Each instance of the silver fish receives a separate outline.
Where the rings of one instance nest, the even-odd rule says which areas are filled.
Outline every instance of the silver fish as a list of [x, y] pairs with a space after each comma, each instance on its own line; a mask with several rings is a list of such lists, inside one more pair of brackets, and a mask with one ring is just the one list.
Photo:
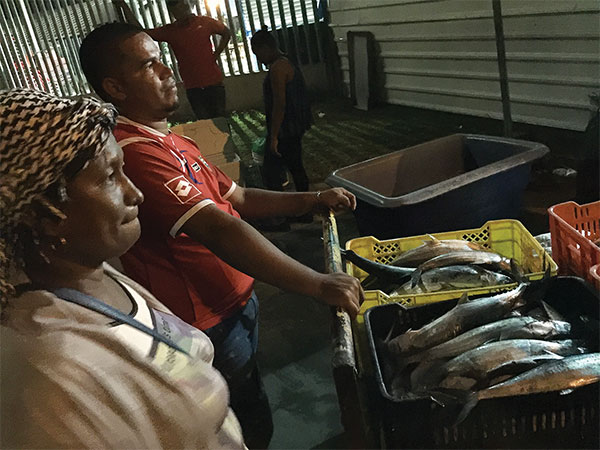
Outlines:
[[420, 246], [404, 252], [395, 258], [390, 264], [405, 267], [415, 267], [435, 257], [457, 251], [487, 251], [484, 247], [476, 243], [463, 240], [439, 240], [429, 234], [431, 241], [426, 241]]
[[586, 349], [579, 346], [578, 342], [572, 340], [556, 341], [546, 341], [534, 339], [513, 339], [509, 340], [493, 342], [473, 349], [462, 354], [445, 363], [422, 363], [411, 375], [411, 385], [415, 391], [435, 387], [447, 376], [467, 377], [482, 382], [500, 375], [520, 373], [538, 365], [539, 363], [564, 356], [584, 353]]
[[421, 361], [446, 358], [452, 358], [486, 343], [502, 340], [513, 339], [549, 339], [570, 334], [571, 326], [568, 322], [552, 321], [538, 321], [530, 316], [504, 319], [475, 328], [439, 345], [409, 357], [404, 361], [405, 365]]
[[507, 284], [515, 282], [511, 278], [503, 274], [490, 271], [482, 267], [477, 266], [459, 265], [443, 267], [430, 270], [422, 274], [419, 284], [413, 287], [411, 281], [404, 284], [389, 295], [397, 295], [416, 294], [441, 291], [446, 290], [455, 290]]
[[458, 251], [449, 253], [435, 257], [419, 265], [415, 271], [411, 274], [411, 286], [413, 287], [418, 284], [422, 274], [430, 270], [442, 267], [460, 265], [480, 265], [490, 267], [498, 271], [503, 271], [507, 273], [511, 273], [514, 266], [510, 260], [496, 253], [484, 251], [474, 251]]
[[561, 391], [575, 388], [600, 381], [600, 353], [591, 353], [582, 355], [570, 356], [558, 361], [548, 363], [528, 371], [499, 384], [478, 392], [476, 396], [479, 400], [483, 399], [545, 392], [550, 391]]
[[[502, 397], [532, 394], [553, 391], [568, 391], [600, 381], [600, 352], [567, 357], [563, 359], [547, 363], [513, 377], [503, 382], [477, 392], [471, 392], [464, 401], [465, 405], [456, 420], [455, 425], [463, 421], [479, 400]], [[434, 393], [432, 399], [439, 402]]]
[[469, 301], [460, 301], [456, 306], [446, 313], [433, 321], [417, 330], [410, 330], [388, 341], [383, 342], [385, 348], [393, 355], [413, 353], [430, 348], [447, 341], [466, 331], [485, 324], [504, 318], [513, 308], [521, 305], [522, 296], [526, 289], [527, 284], [521, 284], [517, 288], [494, 296], [481, 298]]

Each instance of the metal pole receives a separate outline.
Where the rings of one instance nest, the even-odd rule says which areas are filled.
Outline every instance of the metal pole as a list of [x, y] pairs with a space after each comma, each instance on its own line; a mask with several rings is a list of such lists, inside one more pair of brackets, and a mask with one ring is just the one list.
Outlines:
[[310, 37], [311, 33], [310, 32], [310, 25], [309, 25], [305, 2], [300, 2], [301, 11], [302, 15], [303, 23], [303, 27], [305, 38], [305, 47], [308, 55], [309, 63], [313, 65], [313, 57], [311, 49], [311, 43], [312, 39]]
[[[230, 76], [234, 76], [235, 74], [233, 67], [233, 66], [230, 55], [228, 50], [228, 46], [224, 50], [225, 55], [229, 70], [230, 74]], [[221, 22], [225, 24], [224, 18], [219, 3], [217, 3], [216, 6], [217, 19]], [[230, 27], [231, 26], [228, 20], [226, 26]], [[228, 8], [228, 0], [224, 0], [227, 5]], [[220, 55], [220, 59], [222, 60], [222, 55]], [[223, 38], [219, 38], [219, 40], [221, 39]]]
[[[248, 17], [252, 35], [256, 34], [256, 30], [252, 9], [249, 0], [246, 0], [246, 4]], [[257, 61], [252, 59], [252, 56], [249, 60], [249, 61], [255, 63], [255, 64], [252, 64], [252, 71], [260, 72], [261, 68], [261, 64]]]
[[285, 52], [288, 53], [290, 50], [289, 40], [288, 39], [289, 37], [287, 33], [287, 26], [285, 18], [285, 11], [284, 9], [282, 0], [277, 0], [278, 9], [280, 20], [283, 39], [285, 48]]
[[[178, 69], [178, 65], [176, 61], [172, 47], [164, 42], [160, 42], [159, 46], [163, 60], [167, 66], [171, 67], [175, 77], [178, 80], [182, 80]], [[163, 26], [170, 22], [170, 16], [165, 4], [157, 4], [160, 19], [162, 20]], [[164, 50], [168, 48], [168, 56], [166, 51]], [[147, 28], [154, 28], [151, 26]]]
[[319, 58], [319, 62], [324, 60], [324, 52], [322, 46], [321, 37], [321, 33], [320, 29], [321, 23], [317, 16], [318, 7], [317, 6], [316, 0], [312, 0], [313, 14], [314, 23], [316, 35], [317, 45]]
[[297, 25], [296, 15], [293, 3], [293, 0], [288, 0], [292, 25], [293, 32], [297, 57], [297, 63], [301, 65], [301, 48], [300, 37]]
[[[4, 27], [0, 27], [0, 53], [2, 57], [3, 63], [5, 70], [2, 70], [2, 74], [6, 82], [6, 87], [15, 88], [19, 86], [19, 84], [12, 75], [14, 70], [10, 63], [14, 65], [14, 61], [12, 59], [10, 50], [6, 44], [7, 42], [6, 38], [4, 35]], [[4, 14], [2, 8], [0, 8], [0, 17], [3, 18]]]
[[501, 4], [500, 0], [492, 0], [493, 11], [497, 53], [499, 72], [504, 124], [504, 135], [507, 137], [512, 137], [512, 122], [510, 102], [505, 49]]
[[[13, 2], [11, 10], [11, 6], [7, 4], [7, 12], [12, 26], [5, 29], [9, 30], [11, 29], [15, 32], [15, 36], [8, 36], [14, 41], [16, 50], [15, 55], [17, 58], [17, 64], [22, 73], [28, 87], [39, 89], [39, 82], [36, 77], [37, 73], [37, 68], [33, 61], [33, 52], [28, 48], [27, 41], [24, 35], [23, 30], [18, 21], [18, 15], [15, 19], [15, 6]], [[21, 29], [17, 30], [17, 23]]]
[[[235, 33], [235, 29], [233, 17], [231, 10], [230, 4], [228, 0], [225, 1], [226, 12], [231, 33], [232, 33], [231, 39], [233, 46], [234, 51], [236, 58], [238, 69], [240, 74], [244, 74], [243, 63], [242, 65], [241, 55], [239, 51], [237, 40], [237, 34]], [[247, 62], [249, 59], [249, 54], [247, 45], [245, 40], [245, 36], [242, 36], [244, 44], [246, 54]], [[239, 10], [237, 12], [239, 17]], [[231, 75], [234, 76], [233, 72]], [[248, 66], [250, 65], [248, 61]], [[249, 69], [248, 73], [251, 71]]]
[[[65, 15], [68, 14], [68, 9], [63, 9], [60, 0], [56, 0], [58, 7], [58, 16], [61, 22], [62, 28], [57, 26], [57, 30], [65, 34], [68, 45], [65, 49], [65, 56], [68, 56], [70, 68], [73, 70], [73, 78], [77, 86], [76, 93], [79, 94], [83, 93], [87, 87], [87, 81], [83, 73], [79, 62], [78, 51], [78, 46], [75, 45], [73, 41], [77, 36], [72, 27], [71, 21], [65, 19]], [[56, 18], [56, 13], [53, 9], [53, 13]]]
[[24, 0], [19, 0], [18, 6], [19, 6], [24, 23], [31, 42], [35, 56], [38, 61], [41, 68], [42, 80], [44, 84], [48, 84], [46, 89], [54, 94], [58, 90], [56, 80], [51, 75], [46, 62], [43, 56], [43, 54], [38, 43], [38, 39], [33, 27], [31, 20], [32, 15]]
[[59, 56], [54, 49], [55, 47], [55, 41], [52, 37], [50, 31], [51, 25], [49, 21], [48, 14], [45, 9], [43, 16], [38, 7], [37, 2], [32, 2], [33, 8], [39, 21], [39, 26], [42, 31], [46, 45], [46, 56], [52, 65], [53, 71], [58, 83], [59, 90], [63, 96], [71, 93], [70, 85], [67, 81], [68, 77], [61, 64]]

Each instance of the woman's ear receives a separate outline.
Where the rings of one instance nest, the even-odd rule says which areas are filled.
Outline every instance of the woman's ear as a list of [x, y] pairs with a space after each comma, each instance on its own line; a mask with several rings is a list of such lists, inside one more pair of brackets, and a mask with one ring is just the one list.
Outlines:
[[31, 208], [23, 219], [23, 223], [37, 234], [41, 238], [45, 237], [58, 238], [63, 234], [64, 220], [66, 217], [60, 208], [56, 206], [54, 202], [45, 198], [43, 203], [47, 206], [38, 205], [38, 207]]

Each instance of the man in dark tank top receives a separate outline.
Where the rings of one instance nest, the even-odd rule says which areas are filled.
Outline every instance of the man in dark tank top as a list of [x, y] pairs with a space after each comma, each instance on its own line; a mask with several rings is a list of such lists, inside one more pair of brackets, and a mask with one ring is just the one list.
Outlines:
[[[309, 185], [308, 178], [302, 160], [302, 151], [301, 140], [303, 135], [310, 127], [312, 123], [312, 116], [305, 83], [303, 76], [298, 66], [294, 64], [280, 51], [272, 34], [267, 31], [266, 27], [254, 34], [251, 41], [252, 49], [260, 63], [264, 64], [269, 67], [269, 71], [263, 83], [263, 91], [267, 128], [267, 135], [263, 171], [266, 188], [273, 190], [283, 190], [281, 179], [281, 173], [287, 167], [291, 174], [297, 191], [301, 192], [308, 191]], [[312, 217], [307, 215], [303, 221], [312, 221]]]

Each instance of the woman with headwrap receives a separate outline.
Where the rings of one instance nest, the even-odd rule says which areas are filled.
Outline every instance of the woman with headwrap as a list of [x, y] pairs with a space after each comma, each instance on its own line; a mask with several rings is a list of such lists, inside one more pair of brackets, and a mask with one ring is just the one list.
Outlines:
[[92, 99], [69, 100], [30, 90], [0, 91], [0, 258], [2, 414], [0, 448], [244, 448], [238, 422], [228, 407], [228, 390], [219, 373], [211, 365], [214, 350], [209, 339], [201, 332], [178, 319], [144, 289], [106, 264], [107, 259], [120, 256], [137, 240], [141, 231], [136, 212], [144, 196], [122, 172], [123, 155], [112, 134], [116, 113], [112, 107]]

